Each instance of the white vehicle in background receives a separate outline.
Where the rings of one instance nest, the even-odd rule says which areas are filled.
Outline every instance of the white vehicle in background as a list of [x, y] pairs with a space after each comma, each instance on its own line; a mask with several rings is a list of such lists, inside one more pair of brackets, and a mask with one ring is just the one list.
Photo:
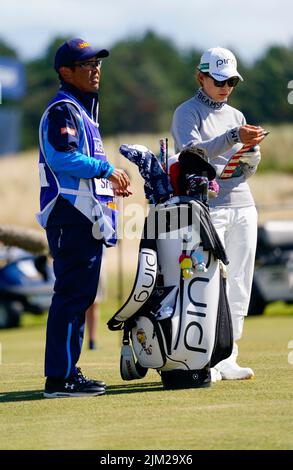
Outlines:
[[269, 221], [258, 227], [258, 238], [255, 267], [252, 290], [248, 314], [251, 315], [261, 315], [268, 304], [277, 301], [283, 301], [288, 304], [293, 303], [293, 221], [289, 220], [284, 220], [280, 221]]
[[52, 264], [45, 255], [35, 256], [30, 253], [15, 247], [3, 247], [0, 247], [0, 329], [16, 327], [20, 326], [21, 316], [25, 311], [37, 315], [47, 311], [50, 305], [52, 297], [55, 278], [54, 277]]

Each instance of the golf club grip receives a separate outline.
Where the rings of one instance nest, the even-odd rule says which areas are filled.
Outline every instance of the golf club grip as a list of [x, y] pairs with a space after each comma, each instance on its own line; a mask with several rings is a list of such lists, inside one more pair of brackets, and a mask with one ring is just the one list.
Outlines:
[[168, 150], [168, 138], [161, 138], [159, 142], [160, 142], [160, 162], [164, 170], [167, 171]]

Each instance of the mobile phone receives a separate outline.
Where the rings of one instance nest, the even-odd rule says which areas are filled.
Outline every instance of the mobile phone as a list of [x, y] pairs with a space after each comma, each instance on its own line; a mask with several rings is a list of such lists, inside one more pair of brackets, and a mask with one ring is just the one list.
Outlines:
[[270, 131], [264, 131], [262, 135], [264, 136], [262, 137], [268, 136], [266, 135], [270, 134]]

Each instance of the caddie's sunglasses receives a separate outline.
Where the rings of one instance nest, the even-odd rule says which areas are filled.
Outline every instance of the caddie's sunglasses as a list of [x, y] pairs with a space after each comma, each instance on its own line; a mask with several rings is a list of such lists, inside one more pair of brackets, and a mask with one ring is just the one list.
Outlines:
[[76, 67], [77, 66], [87, 70], [92, 70], [96, 68], [100, 68], [102, 64], [102, 60], [98, 59], [96, 60], [87, 61], [85, 62], [72, 64], [72, 66]]
[[208, 73], [206, 75], [214, 81], [214, 85], [217, 87], [224, 87], [226, 84], [227, 83], [229, 87], [235, 87], [238, 83], [240, 79], [238, 78], [240, 77], [232, 77], [228, 79], [223, 81], [219, 81], [215, 79]]

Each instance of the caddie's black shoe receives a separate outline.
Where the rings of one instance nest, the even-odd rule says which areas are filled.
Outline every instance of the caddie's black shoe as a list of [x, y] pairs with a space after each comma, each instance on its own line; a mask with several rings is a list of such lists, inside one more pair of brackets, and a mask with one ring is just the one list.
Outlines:
[[99, 385], [94, 381], [87, 379], [83, 376], [77, 375], [77, 376], [66, 378], [68, 379], [52, 377], [47, 377], [45, 386], [45, 390], [43, 396], [46, 398], [71, 397], [86, 397], [93, 396], [104, 395], [106, 391], [105, 387]]
[[93, 379], [89, 379], [84, 375], [79, 367], [77, 367], [77, 377], [78, 377], [82, 380], [86, 380], [91, 382], [98, 386], [106, 388], [107, 387], [105, 382], [103, 381]]

